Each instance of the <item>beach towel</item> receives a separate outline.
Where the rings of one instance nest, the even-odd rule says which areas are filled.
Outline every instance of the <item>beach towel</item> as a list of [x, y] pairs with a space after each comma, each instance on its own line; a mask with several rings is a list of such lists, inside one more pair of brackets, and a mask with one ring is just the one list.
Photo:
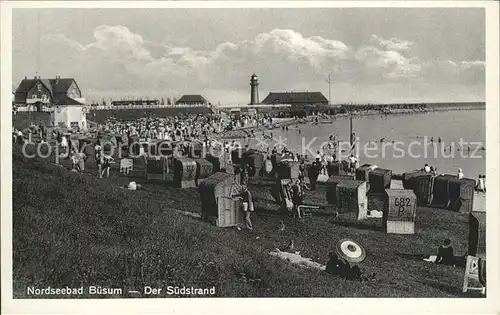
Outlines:
[[373, 210], [369, 210], [368, 218], [382, 218], [383, 216], [383, 211]]
[[278, 249], [275, 250], [275, 251], [268, 253], [272, 256], [277, 257], [304, 268], [308, 268], [321, 270], [325, 270], [326, 266], [316, 262], [312, 261], [311, 258], [306, 258], [301, 256], [299, 252], [293, 253], [285, 252]]

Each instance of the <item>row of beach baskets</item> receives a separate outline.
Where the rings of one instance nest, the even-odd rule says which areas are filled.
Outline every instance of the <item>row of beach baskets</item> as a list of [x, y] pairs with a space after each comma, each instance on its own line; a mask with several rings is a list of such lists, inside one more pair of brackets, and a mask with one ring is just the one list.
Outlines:
[[145, 158], [146, 178], [147, 181], [155, 180], [166, 181], [171, 168], [173, 168], [173, 182], [176, 187], [183, 188], [197, 187], [204, 180], [216, 172], [220, 172], [220, 164], [217, 158], [207, 155], [204, 159], [180, 158], [164, 157], [160, 156], [156, 157], [149, 157]]
[[[370, 184], [366, 181], [358, 180], [348, 176], [331, 176], [327, 183], [327, 193], [326, 195], [328, 204], [335, 205], [337, 212], [337, 219], [349, 221], [361, 221], [368, 218], [368, 200]], [[414, 234], [414, 224], [416, 213], [416, 196], [412, 190], [400, 189], [385, 189], [381, 196], [383, 201], [380, 208], [375, 209], [383, 212], [382, 221], [382, 226], [387, 233], [402, 234]]]
[[197, 187], [199, 183], [215, 173], [223, 171], [234, 174], [238, 174], [243, 165], [248, 165], [250, 173], [248, 175], [251, 177], [257, 176], [265, 166], [265, 162], [263, 154], [255, 150], [248, 150], [242, 154], [237, 163], [229, 164], [225, 165], [223, 170], [219, 157], [207, 153], [204, 158], [200, 158], [164, 156], [144, 156], [138, 159], [144, 160], [147, 180], [166, 180], [173, 167], [173, 180], [176, 187], [182, 188]]
[[328, 203], [337, 207], [338, 218], [353, 221], [362, 220], [368, 218], [368, 209], [383, 211], [383, 226], [388, 233], [409, 234], [414, 234], [414, 223], [417, 205], [438, 207], [464, 213], [472, 213], [475, 185], [475, 181], [470, 179], [459, 179], [455, 176], [449, 175], [432, 176], [432, 174], [418, 171], [403, 174], [403, 189], [390, 189], [392, 173], [390, 170], [382, 169], [369, 165], [364, 165], [358, 168], [355, 175], [333, 175], [328, 178], [326, 197]]
[[428, 206], [450, 209], [457, 212], [466, 213], [473, 211], [473, 205], [476, 180], [466, 178], [458, 179], [457, 176], [449, 175], [444, 175], [434, 176], [428, 173], [419, 171], [412, 172], [403, 174], [403, 187], [414, 191], [417, 197], [417, 205]]

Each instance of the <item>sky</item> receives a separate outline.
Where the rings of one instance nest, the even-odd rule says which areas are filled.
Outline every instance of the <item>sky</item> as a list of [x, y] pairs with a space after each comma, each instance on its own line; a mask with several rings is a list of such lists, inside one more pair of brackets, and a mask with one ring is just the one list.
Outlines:
[[485, 101], [485, 21], [483, 8], [388, 8], [194, 9], [13, 9], [13, 86], [17, 85], [25, 76], [56, 77], [74, 77], [87, 101], [145, 97], [154, 98], [179, 98], [184, 94], [201, 94], [214, 104], [247, 104], [250, 100], [250, 77], [254, 72], [259, 78], [259, 92], [261, 102], [269, 92], [318, 91], [329, 97], [328, 75], [330, 75], [331, 103], [372, 103]]

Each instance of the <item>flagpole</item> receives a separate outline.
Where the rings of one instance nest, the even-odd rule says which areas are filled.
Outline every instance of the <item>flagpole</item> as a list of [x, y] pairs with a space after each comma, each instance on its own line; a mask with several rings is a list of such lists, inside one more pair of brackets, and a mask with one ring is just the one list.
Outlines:
[[352, 117], [352, 113], [350, 116], [350, 145], [352, 149], [353, 141], [354, 139], [352, 137], [353, 132]]

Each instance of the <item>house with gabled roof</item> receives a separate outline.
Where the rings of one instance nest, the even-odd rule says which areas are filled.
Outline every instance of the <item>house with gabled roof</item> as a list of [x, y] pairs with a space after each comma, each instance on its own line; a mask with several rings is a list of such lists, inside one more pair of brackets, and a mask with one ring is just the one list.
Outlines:
[[74, 78], [62, 78], [57, 76], [53, 79], [43, 79], [36, 75], [33, 79], [29, 79], [26, 77], [22, 80], [15, 92], [14, 99], [14, 103], [21, 106], [32, 105], [39, 107], [42, 105], [49, 107], [56, 105], [84, 105], [85, 101], [82, 97], [82, 94], [80, 89]]
[[74, 78], [61, 78], [59, 75], [52, 79], [43, 79], [36, 75], [33, 79], [24, 78], [17, 88], [14, 94], [14, 104], [20, 106], [35, 106], [39, 112], [44, 107], [50, 108], [50, 121], [53, 126], [62, 128], [82, 130], [86, 129], [86, 112], [85, 100], [77, 83]]

